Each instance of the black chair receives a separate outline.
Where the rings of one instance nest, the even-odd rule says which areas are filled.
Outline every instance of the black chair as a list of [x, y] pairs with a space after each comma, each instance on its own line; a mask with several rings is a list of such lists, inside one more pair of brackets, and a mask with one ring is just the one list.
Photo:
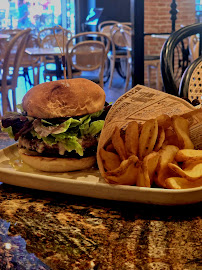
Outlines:
[[195, 24], [189, 25], [181, 28], [170, 35], [170, 36], [164, 44], [161, 51], [160, 61], [161, 63], [161, 73], [165, 92], [174, 95], [179, 96], [179, 82], [176, 74], [179, 70], [176, 71], [176, 63], [175, 59], [176, 53], [181, 55], [182, 59], [178, 58], [177, 69], [181, 68], [180, 77], [181, 80], [182, 75], [187, 67], [189, 63], [189, 48], [185, 46], [186, 42], [188, 44], [187, 38], [193, 35], [199, 35], [199, 55], [201, 55], [202, 45], [202, 23], [197, 23]]
[[202, 56], [201, 56], [198, 58], [188, 66], [183, 75], [180, 83], [179, 90], [179, 96], [186, 98], [188, 98], [192, 103], [194, 100], [195, 104], [198, 100], [198, 104], [200, 104], [202, 100]]

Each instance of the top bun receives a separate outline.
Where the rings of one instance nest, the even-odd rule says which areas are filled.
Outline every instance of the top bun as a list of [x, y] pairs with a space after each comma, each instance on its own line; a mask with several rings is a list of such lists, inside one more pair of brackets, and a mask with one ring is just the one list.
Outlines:
[[100, 86], [93, 82], [89, 80], [81, 78], [77, 78], [75, 79], [69, 79], [47, 82], [37, 85], [30, 89], [25, 95], [22, 102], [23, 109], [27, 112], [28, 116], [31, 116], [39, 118], [48, 118], [67, 117], [83, 115], [93, 113], [103, 109], [105, 101], [105, 92]]

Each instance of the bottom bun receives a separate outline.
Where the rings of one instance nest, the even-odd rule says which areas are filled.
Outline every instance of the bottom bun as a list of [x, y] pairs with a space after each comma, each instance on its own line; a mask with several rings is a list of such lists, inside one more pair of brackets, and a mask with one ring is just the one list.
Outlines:
[[64, 172], [81, 170], [89, 168], [93, 166], [96, 162], [96, 157], [94, 156], [79, 159], [73, 158], [67, 158], [49, 157], [45, 157], [36, 155], [32, 155], [31, 152], [24, 149], [19, 149], [19, 153], [22, 160], [22, 161], [30, 166], [35, 169], [47, 172]]

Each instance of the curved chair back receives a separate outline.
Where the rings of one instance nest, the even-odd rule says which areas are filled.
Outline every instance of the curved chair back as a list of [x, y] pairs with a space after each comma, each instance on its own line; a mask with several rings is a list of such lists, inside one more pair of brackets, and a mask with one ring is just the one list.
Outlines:
[[[78, 34], [73, 37], [68, 41], [66, 49], [66, 55], [68, 70], [68, 78], [72, 78], [73, 74], [72, 73], [72, 67], [80, 71], [91, 71], [99, 69], [99, 83], [102, 88], [103, 86], [103, 78], [105, 61], [110, 48], [110, 39], [104, 34], [97, 32], [85, 32]], [[105, 39], [105, 42], [102, 40]]]
[[118, 23], [118, 21], [112, 20], [109, 20], [101, 22], [98, 26], [98, 31], [107, 35], [108, 36], [110, 36], [110, 30], [113, 25]]
[[[40, 31], [39, 30], [38, 37], [38, 43], [41, 44], [41, 47], [46, 47], [46, 40], [47, 38], [47, 43], [50, 44], [50, 40], [52, 40], [52, 42], [55, 42], [54, 34], [54, 32], [59, 40], [63, 39], [63, 31], [66, 39], [70, 39], [72, 36], [72, 32], [69, 30], [58, 26], [54, 26], [56, 27], [45, 28]], [[58, 45], [54, 43], [52, 47], [58, 46]], [[49, 37], [50, 35], [50, 39]], [[44, 40], [45, 38], [45, 42]]]
[[[13, 94], [13, 104], [15, 112], [16, 110], [16, 106], [15, 89], [17, 86], [17, 81], [19, 73], [19, 70], [24, 52], [26, 47], [31, 29], [27, 29], [21, 31], [14, 36], [10, 41], [7, 46], [7, 49], [4, 56], [3, 67], [3, 72], [1, 86], [2, 98], [3, 108], [3, 112], [4, 114], [7, 110], [8, 106], [8, 90], [12, 88]], [[13, 67], [13, 71], [11, 79], [11, 83], [10, 81], [8, 85], [9, 68], [12, 66]]]
[[[183, 46], [183, 40], [193, 35], [194, 35], [198, 34], [199, 38], [199, 41], [202, 37], [202, 23], [196, 23], [198, 24], [194, 24], [183, 27], [171, 34], [170, 36], [164, 44], [161, 51], [160, 61], [161, 63], [161, 73], [163, 81], [165, 91], [170, 94], [176, 95], [177, 97], [178, 93], [178, 84], [175, 78], [174, 69], [174, 52], [175, 48], [179, 45]], [[199, 51], [199, 56], [201, 53], [201, 42], [200, 40]]]
[[200, 101], [201, 104], [202, 100], [202, 56], [201, 56], [198, 58], [188, 66], [183, 75], [181, 82], [180, 81], [179, 94], [180, 96], [188, 98], [191, 102], [192, 101], [195, 99], [196, 99]]

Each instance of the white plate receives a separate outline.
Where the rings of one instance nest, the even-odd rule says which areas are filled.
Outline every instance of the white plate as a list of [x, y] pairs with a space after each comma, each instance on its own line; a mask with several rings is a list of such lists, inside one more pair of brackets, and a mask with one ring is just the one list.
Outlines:
[[152, 204], [167, 205], [174, 205], [195, 203], [202, 201], [202, 187], [182, 190], [175, 190], [155, 188], [145, 188], [132, 186], [110, 185], [106, 183], [103, 183], [98, 170], [94, 169], [68, 173], [50, 173], [40, 172], [32, 169], [21, 161], [18, 154], [16, 145], [12, 145], [0, 151], [0, 181], [9, 184], [29, 188], [55, 192], [65, 193], [75, 195], [104, 199]]

